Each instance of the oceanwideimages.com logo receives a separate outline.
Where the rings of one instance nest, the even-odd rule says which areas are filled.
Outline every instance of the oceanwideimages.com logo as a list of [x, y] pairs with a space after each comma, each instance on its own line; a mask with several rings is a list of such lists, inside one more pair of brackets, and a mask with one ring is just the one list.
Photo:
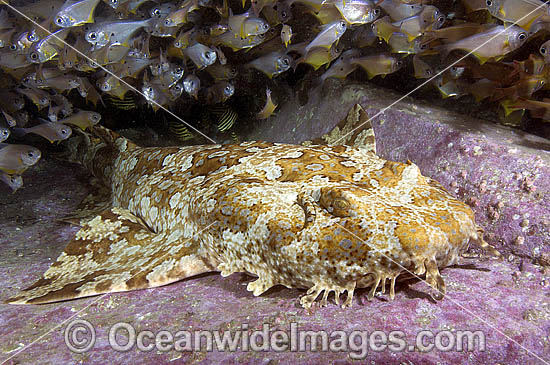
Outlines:
[[[459, 352], [486, 351], [485, 334], [480, 331], [452, 331], [444, 330], [436, 333], [426, 330], [418, 332], [415, 339], [409, 344], [404, 331], [372, 331], [356, 330], [348, 332], [344, 331], [314, 331], [298, 329], [297, 323], [291, 323], [288, 330], [271, 330], [269, 324], [263, 324], [262, 329], [250, 330], [247, 323], [243, 324], [236, 330], [230, 331], [184, 330], [174, 331], [162, 330], [155, 332], [148, 330], [136, 330], [130, 323], [120, 322], [110, 327], [108, 334], [108, 342], [113, 350], [123, 352], [134, 350], [167, 352], [168, 351], [248, 351], [303, 352], [307, 351], [318, 352], [347, 352], [352, 359], [364, 359], [370, 351], [380, 352], [385, 351], [399, 352], [408, 351], [455, 351]], [[66, 344], [71, 351], [78, 353], [92, 351], [96, 340], [96, 332], [94, 326], [88, 321], [80, 319], [71, 322], [65, 329], [64, 336]]]

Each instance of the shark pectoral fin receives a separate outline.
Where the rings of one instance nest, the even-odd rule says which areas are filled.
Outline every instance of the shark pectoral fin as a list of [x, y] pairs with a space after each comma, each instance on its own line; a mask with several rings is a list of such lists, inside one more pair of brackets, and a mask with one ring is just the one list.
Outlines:
[[13, 304], [36, 304], [60, 301], [112, 292], [119, 292], [160, 286], [202, 273], [217, 270], [210, 263], [199, 255], [197, 240], [184, 240], [181, 232], [176, 232], [157, 234], [151, 231], [142, 220], [125, 209], [115, 208], [105, 211], [84, 225], [64, 251], [38, 281], [6, 302]]

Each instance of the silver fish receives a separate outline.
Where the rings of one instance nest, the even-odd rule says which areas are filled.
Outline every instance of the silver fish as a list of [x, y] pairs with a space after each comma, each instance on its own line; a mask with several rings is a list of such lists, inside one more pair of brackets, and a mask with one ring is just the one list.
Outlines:
[[321, 31], [308, 45], [305, 49], [306, 53], [313, 48], [317, 47], [321, 47], [330, 48], [333, 43], [337, 42], [347, 29], [347, 25], [345, 21], [339, 20], [330, 23], [323, 26]]
[[184, 49], [183, 53], [191, 59], [198, 69], [202, 69], [216, 62], [217, 56], [216, 52], [210, 48], [200, 43], [194, 45]]
[[54, 21], [57, 26], [65, 28], [77, 26], [88, 23], [94, 23], [93, 14], [95, 9], [101, 0], [83, 0], [79, 1], [67, 0], [64, 4], [59, 12], [55, 15]]
[[19, 175], [9, 174], [3, 171], [0, 171], [0, 180], [1, 180], [9, 186], [12, 190], [14, 192], [16, 191], [23, 186], [23, 181], [21, 176]]

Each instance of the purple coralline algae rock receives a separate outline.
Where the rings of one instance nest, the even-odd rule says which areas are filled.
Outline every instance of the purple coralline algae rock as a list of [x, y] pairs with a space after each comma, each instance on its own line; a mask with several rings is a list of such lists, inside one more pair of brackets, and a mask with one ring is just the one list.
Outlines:
[[[398, 284], [394, 302], [384, 294], [367, 303], [365, 290], [358, 290], [352, 307], [343, 309], [331, 302], [327, 308], [302, 309], [297, 299], [304, 291], [277, 287], [258, 297], [246, 291], [246, 284], [253, 279], [243, 274], [234, 274], [224, 278], [217, 273], [202, 275], [159, 288], [125, 293], [114, 293], [72, 301], [36, 306], [17, 306], [0, 304], [0, 361], [9, 364], [32, 363], [79, 363], [94, 364], [117, 363], [222, 363], [285, 364], [364, 363], [383, 364], [470, 363], [543, 364], [550, 359], [550, 282], [547, 256], [549, 251], [549, 142], [532, 136], [405, 100], [389, 107], [398, 97], [382, 90], [327, 81], [320, 93], [311, 95], [308, 104], [301, 106], [291, 101], [282, 106], [276, 117], [257, 123], [249, 138], [297, 143], [320, 136], [333, 128], [357, 101], [373, 116], [378, 152], [384, 158], [401, 161], [411, 160], [418, 165], [423, 173], [440, 181], [447, 189], [472, 206], [479, 224], [485, 228], [485, 239], [504, 254], [506, 260], [495, 260], [473, 247], [461, 264], [441, 270], [447, 285], [447, 296], [436, 303], [427, 293], [427, 284], [414, 280]], [[5, 186], [0, 186], [0, 246], [2, 251], [0, 270], [0, 299], [5, 300], [40, 277], [78, 229], [58, 220], [73, 209], [89, 191], [88, 174], [80, 167], [46, 157], [25, 175], [25, 186], [13, 196]], [[235, 336], [237, 348], [218, 348], [218, 341], [223, 334]], [[300, 336], [307, 340], [317, 335], [317, 348], [300, 348]], [[199, 333], [194, 331], [202, 331], [202, 346], [194, 346]], [[208, 349], [210, 335], [214, 349]], [[468, 345], [467, 335], [474, 341]]]

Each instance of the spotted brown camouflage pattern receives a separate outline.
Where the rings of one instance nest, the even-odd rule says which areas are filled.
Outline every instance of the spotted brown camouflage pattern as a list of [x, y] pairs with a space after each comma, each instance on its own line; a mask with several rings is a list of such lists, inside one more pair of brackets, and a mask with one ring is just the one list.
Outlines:
[[[471, 209], [448, 194], [439, 183], [422, 175], [415, 164], [387, 161], [374, 154], [374, 135], [368, 123], [367, 127], [349, 135], [344, 142], [355, 147], [312, 144], [302, 146], [262, 142], [246, 142], [234, 145], [209, 145], [163, 148], [143, 148], [104, 128], [96, 127], [92, 136], [85, 135], [73, 141], [72, 158], [83, 163], [111, 189], [110, 207], [85, 223], [74, 239], [38, 282], [11, 299], [11, 303], [43, 303], [98, 294], [159, 286], [208, 271], [220, 271], [224, 277], [236, 272], [246, 272], [259, 277], [246, 288], [256, 296], [279, 284], [292, 288], [307, 288], [307, 294], [300, 299], [303, 306], [308, 308], [322, 292], [321, 305], [326, 305], [329, 292], [334, 291], [337, 304], [341, 293], [348, 292], [343, 306], [351, 305], [355, 288], [371, 287], [367, 299], [372, 299], [378, 287], [384, 291], [389, 280], [389, 297], [394, 298], [396, 277], [407, 271], [426, 276], [427, 283], [436, 289], [434, 297], [440, 299], [446, 288], [438, 268], [453, 264], [471, 239], [491, 249], [483, 240]], [[367, 120], [365, 112], [357, 104], [336, 130], [346, 131], [356, 124]]]

